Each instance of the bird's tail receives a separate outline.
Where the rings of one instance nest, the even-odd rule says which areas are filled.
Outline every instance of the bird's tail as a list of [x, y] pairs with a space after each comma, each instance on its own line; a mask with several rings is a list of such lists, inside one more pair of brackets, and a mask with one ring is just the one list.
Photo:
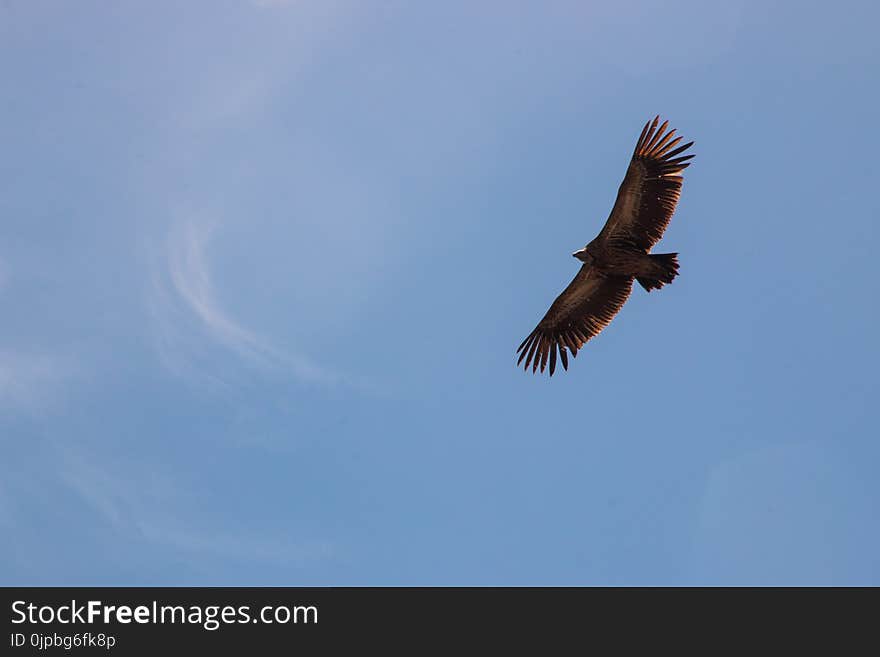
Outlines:
[[668, 254], [656, 254], [648, 256], [649, 262], [645, 272], [638, 276], [637, 280], [644, 289], [649, 292], [653, 289], [659, 289], [665, 284], [670, 284], [677, 275], [679, 267], [677, 257], [678, 253], [670, 253]]

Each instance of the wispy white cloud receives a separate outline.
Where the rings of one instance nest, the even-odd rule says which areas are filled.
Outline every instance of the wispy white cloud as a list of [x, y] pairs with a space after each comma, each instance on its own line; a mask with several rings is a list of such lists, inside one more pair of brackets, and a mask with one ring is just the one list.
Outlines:
[[[328, 35], [339, 40], [351, 26], [358, 26], [357, 17], [362, 10], [355, 4], [297, 0], [249, 0], [260, 18], [284, 27], [280, 32], [267, 29], [255, 43], [250, 30], [242, 30], [240, 36], [233, 38], [234, 56], [191, 57], [174, 59], [172, 76], [185, 82], [182, 93], [165, 106], [174, 110], [164, 113], [160, 122], [168, 129], [170, 151], [177, 151], [182, 144], [209, 142], [220, 132], [254, 114], [258, 114], [270, 107], [279, 96], [284, 97], [314, 62], [323, 49]], [[201, 52], [209, 52], [229, 41], [218, 42], [218, 35], [225, 35], [223, 27], [213, 30], [206, 30], [194, 38], [187, 32], [185, 42], [169, 43], [166, 52], [175, 52], [177, 48], [191, 49], [196, 42]]]
[[174, 291], [201, 322], [209, 334], [218, 342], [248, 360], [260, 365], [266, 365], [280, 359], [280, 355], [260, 337], [234, 320], [220, 307], [206, 257], [206, 248], [214, 227], [187, 220], [173, 230], [168, 242], [168, 274]]
[[184, 528], [167, 524], [161, 525], [148, 522], [137, 522], [137, 528], [144, 537], [156, 543], [184, 551], [196, 553], [200, 556], [210, 555], [227, 558], [266, 561], [281, 563], [300, 563], [331, 557], [334, 551], [332, 544], [320, 541], [296, 543], [277, 538], [269, 537], [235, 535], [194, 530], [190, 527]]
[[73, 492], [96, 514], [99, 519], [122, 539], [144, 539], [161, 548], [193, 553], [201, 557], [211, 556], [225, 558], [295, 564], [331, 557], [334, 551], [331, 543], [319, 540], [297, 542], [283, 536], [257, 535], [235, 535], [203, 528], [186, 516], [186, 507], [180, 502], [190, 496], [182, 491], [167, 477], [162, 475], [130, 473], [125, 478], [112, 473], [119, 468], [112, 468], [106, 463], [97, 463], [70, 447], [57, 447], [61, 480]]
[[96, 467], [78, 455], [72, 448], [58, 448], [60, 474], [61, 482], [71, 489], [106, 522], [118, 530], [125, 528], [131, 515], [132, 499], [119, 484], [103, 470]]
[[364, 388], [370, 387], [356, 377], [339, 373], [316, 363], [306, 356], [277, 348], [265, 337], [246, 327], [223, 308], [218, 296], [207, 253], [214, 227], [211, 223], [188, 219], [174, 225], [154, 268], [150, 303], [156, 326], [157, 344], [164, 364], [179, 373], [199, 374], [220, 383], [229, 383], [212, 369], [204, 353], [204, 339], [236, 356], [239, 363], [255, 370], [283, 375], [288, 374], [306, 382], [332, 385], [341, 384]]

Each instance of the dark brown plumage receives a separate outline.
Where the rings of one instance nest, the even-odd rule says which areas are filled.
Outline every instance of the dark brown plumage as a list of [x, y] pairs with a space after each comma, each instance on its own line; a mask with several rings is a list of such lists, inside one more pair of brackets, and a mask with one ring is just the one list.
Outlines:
[[643, 128], [609, 218], [597, 237], [573, 255], [584, 263], [572, 282], [556, 299], [544, 317], [516, 351], [520, 354], [517, 364], [543, 372], [548, 365], [551, 377], [555, 371], [558, 358], [567, 370], [569, 352], [574, 358], [583, 344], [603, 330], [620, 310], [628, 298], [635, 279], [647, 292], [672, 282], [678, 271], [677, 253], [649, 255], [650, 250], [661, 238], [673, 215], [682, 187], [682, 172], [694, 155], [681, 155], [693, 142], [678, 146], [682, 138], [674, 136], [675, 130], [666, 131], [668, 121], [658, 127], [659, 115]]

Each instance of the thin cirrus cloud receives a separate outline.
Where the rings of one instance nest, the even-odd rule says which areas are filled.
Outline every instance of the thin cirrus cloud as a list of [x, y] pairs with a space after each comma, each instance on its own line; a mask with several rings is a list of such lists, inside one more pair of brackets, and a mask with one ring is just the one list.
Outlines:
[[259, 372], [289, 374], [304, 382], [330, 385], [335, 384], [359, 385], [356, 379], [315, 363], [307, 356], [279, 349], [263, 336], [246, 327], [220, 305], [207, 255], [207, 248], [213, 232], [213, 224], [186, 219], [173, 226], [154, 268], [150, 303], [156, 327], [157, 346], [163, 363], [176, 373], [192, 375], [218, 383], [229, 384], [228, 378], [211, 367], [216, 359], [207, 352], [209, 346], [218, 347], [235, 358], [239, 365]]
[[156, 524], [148, 522], [138, 522], [136, 528], [147, 540], [185, 552], [190, 552], [199, 556], [210, 555], [235, 559], [258, 560], [286, 564], [304, 565], [309, 562], [332, 557], [335, 551], [334, 547], [330, 542], [317, 541], [298, 543], [290, 542], [282, 538], [265, 536], [257, 537], [208, 532], [179, 527], [168, 524]]
[[321, 540], [292, 541], [289, 536], [269, 534], [243, 537], [200, 527], [187, 516], [182, 501], [192, 496], [179, 489], [168, 477], [136, 472], [134, 477], [123, 479], [111, 473], [112, 468], [107, 462], [96, 462], [71, 446], [55, 446], [61, 482], [89, 507], [104, 524], [123, 539], [138, 541], [145, 540], [155, 546], [181, 553], [193, 553], [202, 558], [209, 556], [238, 559], [254, 559], [282, 564], [303, 565], [308, 562], [332, 557], [335, 551], [331, 543]]

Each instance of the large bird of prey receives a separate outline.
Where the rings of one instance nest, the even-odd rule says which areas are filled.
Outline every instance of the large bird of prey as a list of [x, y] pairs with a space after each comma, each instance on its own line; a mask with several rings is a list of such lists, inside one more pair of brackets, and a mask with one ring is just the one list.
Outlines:
[[677, 253], [649, 254], [650, 250], [661, 238], [674, 212], [682, 187], [682, 173], [694, 155], [681, 155], [693, 142], [678, 146], [683, 137], [673, 138], [675, 130], [666, 131], [668, 120], [658, 127], [659, 115], [644, 126], [609, 218], [598, 236], [573, 255], [584, 263], [568, 287], [557, 297], [544, 317], [516, 351], [520, 354], [517, 366], [525, 360], [525, 370], [531, 363], [533, 373], [540, 367], [542, 373], [549, 364], [550, 377], [554, 373], [558, 357], [564, 368], [568, 369], [568, 352], [574, 357], [582, 346], [606, 327], [628, 299], [635, 278], [647, 292], [672, 282], [678, 271]]

